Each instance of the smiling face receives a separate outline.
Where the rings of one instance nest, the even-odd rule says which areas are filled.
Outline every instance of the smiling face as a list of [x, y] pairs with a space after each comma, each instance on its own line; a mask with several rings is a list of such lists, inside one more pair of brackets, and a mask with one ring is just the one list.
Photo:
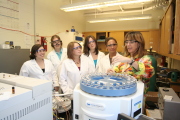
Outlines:
[[131, 54], [133, 54], [137, 52], [139, 48], [139, 42], [135, 40], [131, 40], [130, 38], [125, 41], [125, 45], [127, 49], [127, 51]]
[[112, 53], [116, 53], [117, 49], [117, 45], [116, 41], [115, 41], [112, 39], [110, 39], [107, 43], [106, 47], [110, 54]]
[[89, 38], [88, 46], [90, 50], [95, 50], [96, 46], [95, 40], [94, 40], [91, 38]]
[[60, 50], [62, 46], [61, 40], [59, 40], [59, 39], [55, 37], [52, 41], [52, 45], [53, 44], [55, 50]]
[[36, 51], [35, 55], [37, 60], [38, 59], [44, 59], [45, 54], [46, 50], [42, 47], [41, 47]]
[[73, 52], [73, 56], [80, 56], [82, 53], [82, 46], [79, 45], [81, 44], [75, 43], [74, 42]]

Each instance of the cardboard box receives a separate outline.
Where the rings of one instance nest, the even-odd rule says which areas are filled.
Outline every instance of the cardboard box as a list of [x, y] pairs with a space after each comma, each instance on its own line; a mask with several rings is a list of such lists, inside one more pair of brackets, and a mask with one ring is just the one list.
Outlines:
[[158, 102], [158, 92], [153, 92], [149, 91], [146, 95], [146, 101]]
[[158, 109], [151, 110], [147, 109], [146, 110], [146, 114], [147, 116], [156, 120], [162, 120], [162, 118], [161, 111]]

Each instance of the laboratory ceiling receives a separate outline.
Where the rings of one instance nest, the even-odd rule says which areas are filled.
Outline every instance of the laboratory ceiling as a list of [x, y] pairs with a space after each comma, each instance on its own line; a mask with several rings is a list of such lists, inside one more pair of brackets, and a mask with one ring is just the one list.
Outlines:
[[[147, 0], [149, 1], [136, 3], [135, 2], [127, 4], [120, 5], [108, 6], [90, 9], [83, 10], [79, 10], [82, 11], [84, 16], [87, 20], [95, 18], [110, 18], [122, 16], [131, 16], [146, 15], [144, 14], [150, 15], [152, 16], [151, 21], [155, 20], [155, 21], [159, 20], [160, 21], [166, 10], [170, 0]], [[63, 6], [71, 5], [79, 3], [81, 4], [82, 2], [82, 4], [85, 2], [102, 1], [104, 0], [61, 0], [61, 3], [60, 8]], [[123, 2], [130, 1], [139, 1], [137, 0], [118, 0]], [[108, 0], [110, 1], [112, 1], [112, 0]], [[75, 11], [70, 11], [73, 12]]]

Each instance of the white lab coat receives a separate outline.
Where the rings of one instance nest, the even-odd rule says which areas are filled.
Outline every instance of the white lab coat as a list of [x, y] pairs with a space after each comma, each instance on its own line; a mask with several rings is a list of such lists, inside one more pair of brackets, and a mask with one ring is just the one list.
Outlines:
[[100, 59], [104, 57], [106, 55], [104, 53], [99, 51], [98, 55], [97, 62], [96, 66], [95, 66], [93, 58], [90, 52], [89, 51], [89, 56], [87, 56], [84, 54], [81, 56], [84, 57], [88, 58], [88, 60], [89, 60], [91, 65], [89, 66], [92, 67], [93, 72], [98, 72], [100, 61]]
[[45, 72], [43, 72], [39, 65], [37, 63], [35, 59], [31, 59], [33, 60], [26, 61], [22, 66], [20, 70], [20, 71], [19, 75], [29, 77], [41, 79], [46, 80], [52, 81], [53, 83], [54, 88], [55, 86], [59, 86], [58, 81], [58, 80], [57, 76], [56, 71], [53, 66], [51, 62], [52, 61], [50, 61], [46, 59], [44, 59], [45, 68]]
[[57, 72], [58, 73], [59, 73], [58, 69], [61, 64], [63, 60], [67, 59], [67, 48], [62, 48], [62, 52], [61, 59], [59, 59], [57, 54], [56, 54], [55, 50], [53, 50], [47, 55], [47, 59], [49, 59], [52, 63]]
[[81, 77], [85, 75], [93, 72], [92, 67], [90, 67], [90, 63], [88, 62], [87, 58], [83, 57], [81, 57], [81, 64], [80, 71], [72, 59], [67, 59], [63, 61], [59, 79], [59, 83], [64, 94], [70, 93], [70, 94], [72, 93], [73, 95], [73, 91], [75, 87], [79, 82], [80, 84]]
[[[109, 54], [107, 54], [107, 55], [103, 57], [100, 61], [98, 72], [103, 73], [107, 73], [107, 71], [110, 67], [111, 68], [109, 56]], [[117, 51], [116, 55], [120, 55]]]

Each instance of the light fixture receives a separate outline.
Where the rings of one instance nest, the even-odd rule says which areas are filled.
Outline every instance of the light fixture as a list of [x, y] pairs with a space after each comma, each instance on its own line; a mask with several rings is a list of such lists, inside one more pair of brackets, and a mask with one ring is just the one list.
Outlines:
[[145, 14], [143, 15], [130, 16], [126, 17], [128, 16], [123, 16], [114, 18], [104, 19], [98, 19], [90, 20], [87, 22], [91, 23], [104, 22], [120, 21], [131, 20], [147, 19], [151, 19], [152, 17], [152, 16], [148, 14]]
[[132, 4], [144, 2], [149, 2], [154, 0], [91, 0], [93, 1], [88, 1], [76, 3], [71, 4], [63, 6], [60, 7], [60, 9], [65, 11], [67, 12], [72, 11], [83, 10], [88, 9], [92, 9], [102, 7], [113, 6], [117, 5]]

